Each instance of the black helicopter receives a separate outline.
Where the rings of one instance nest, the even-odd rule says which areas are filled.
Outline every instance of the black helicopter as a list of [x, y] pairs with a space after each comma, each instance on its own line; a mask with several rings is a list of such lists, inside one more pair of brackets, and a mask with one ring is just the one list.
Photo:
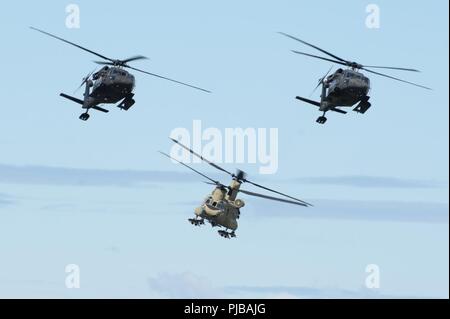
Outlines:
[[348, 113], [337, 107], [351, 107], [357, 104], [353, 111], [364, 114], [371, 106], [368, 94], [370, 90], [370, 79], [358, 71], [363, 70], [367, 72], [410, 84], [418, 87], [430, 90], [430, 88], [381, 73], [370, 70], [368, 68], [388, 69], [395, 70], [415, 72], [420, 72], [415, 69], [394, 67], [374, 66], [364, 65], [343, 59], [316, 46], [283, 32], [278, 33], [300, 42], [317, 50], [333, 58], [334, 59], [327, 58], [293, 50], [294, 53], [316, 58], [346, 66], [348, 69], [339, 69], [329, 76], [331, 69], [320, 80], [314, 91], [322, 84], [321, 101], [319, 102], [298, 96], [295, 98], [318, 107], [320, 111], [324, 114], [318, 118], [316, 122], [323, 125], [327, 120], [325, 116], [327, 111], [332, 111], [343, 114]]
[[98, 105], [102, 104], [113, 104], [121, 102], [116, 106], [123, 110], [127, 110], [135, 103], [133, 90], [135, 85], [135, 77], [124, 69], [127, 68], [186, 86], [209, 93], [212, 93], [205, 89], [142, 70], [131, 66], [127, 63], [138, 60], [147, 59], [146, 57], [140, 55], [134, 56], [124, 60], [112, 59], [76, 44], [44, 31], [33, 27], [29, 27], [34, 30], [67, 43], [97, 56], [106, 61], [94, 61], [98, 64], [105, 65], [99, 71], [90, 73], [82, 79], [80, 87], [85, 85], [85, 89], [84, 96], [82, 100], [63, 93], [59, 95], [81, 105], [85, 112], [81, 114], [79, 118], [84, 121], [89, 119], [88, 111], [92, 109], [106, 113], [110, 112]]

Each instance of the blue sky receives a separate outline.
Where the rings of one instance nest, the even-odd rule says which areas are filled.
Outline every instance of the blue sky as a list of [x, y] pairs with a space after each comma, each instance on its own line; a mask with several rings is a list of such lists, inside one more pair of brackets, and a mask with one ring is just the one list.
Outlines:
[[[8, 2], [0, 13], [2, 45], [3, 96], [0, 132], [0, 297], [8, 297], [310, 297], [448, 297], [448, 105], [448, 2], [438, 1], [432, 5], [405, 1], [375, 1], [381, 11], [381, 29], [368, 29], [365, 25], [367, 1], [345, 2], [261, 1], [193, 1], [135, 2], [125, 10], [104, 1], [76, 1], [81, 11], [81, 29], [66, 29], [66, 1]], [[248, 197], [243, 211], [237, 240], [225, 241], [208, 227], [193, 230], [186, 220], [210, 189], [197, 177], [158, 154], [157, 150], [170, 151], [169, 133], [178, 126], [190, 129], [197, 118], [206, 127], [227, 128], [244, 127], [279, 128], [279, 168], [277, 174], [259, 176], [257, 164], [238, 165], [255, 180], [316, 204], [308, 210]], [[326, 126], [316, 125], [317, 110], [294, 99], [296, 95], [307, 96], [331, 64], [292, 54], [291, 49], [317, 53], [277, 34], [278, 30], [290, 33], [349, 59], [367, 64], [390, 65], [419, 68], [423, 73], [389, 73], [434, 88], [431, 92], [379, 77], [372, 76], [371, 109], [365, 114], [330, 114]], [[110, 114], [94, 114], [86, 124], [78, 120], [79, 106], [57, 96], [61, 92], [72, 94], [84, 76], [93, 69], [95, 57], [28, 29], [31, 24], [114, 58], [123, 58], [137, 54], [147, 55], [151, 60], [135, 62], [134, 66], [211, 89], [214, 94], [205, 94], [137, 73], [136, 104], [126, 113], [112, 107]], [[364, 288], [366, 265], [376, 263], [381, 269], [381, 288], [375, 291]], [[81, 268], [81, 289], [66, 289], [64, 267], [73, 262]], [[198, 163], [195, 167], [225, 181], [225, 177]]]

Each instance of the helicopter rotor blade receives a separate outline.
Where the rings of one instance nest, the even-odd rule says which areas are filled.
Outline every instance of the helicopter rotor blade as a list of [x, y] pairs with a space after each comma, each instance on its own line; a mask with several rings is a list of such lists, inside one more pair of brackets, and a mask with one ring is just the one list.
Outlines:
[[421, 72], [420, 70], [409, 68], [394, 67], [378, 66], [369, 66], [365, 65], [362, 67], [367, 68], [372, 68], [385, 69], [398, 70], [402, 71], [417, 72]]
[[312, 205], [306, 202], [277, 191], [271, 189], [261, 185], [255, 183], [245, 178], [245, 173], [241, 174], [236, 175], [226, 170], [214, 163], [206, 159], [202, 156], [196, 153], [189, 148], [178, 141], [172, 138], [170, 138], [171, 140], [179, 145], [208, 164], [221, 171], [226, 173], [234, 178], [240, 175], [241, 178], [239, 180], [243, 182], [246, 182], [255, 186], [266, 190], [286, 197], [306, 205], [312, 206]]
[[348, 63], [350, 62], [337, 56], [316, 46], [306, 42], [300, 39], [285, 33], [281, 32], [278, 33], [287, 37], [300, 42], [317, 50], [342, 62]]
[[109, 65], [113, 66], [116, 65], [112, 62], [100, 61], [94, 61], [94, 63], [101, 65]]
[[263, 198], [276, 201], [292, 204], [301, 206], [306, 207], [308, 207], [308, 205], [300, 202], [284, 199], [279, 198], [265, 195], [257, 193], [251, 192], [244, 190], [240, 189], [239, 192], [252, 196]]
[[169, 158], [174, 161], [175, 161], [184, 166], [195, 172], [205, 178], [212, 182], [215, 185], [221, 185], [221, 183], [215, 180], [200, 172], [186, 164], [182, 162], [175, 159], [169, 155], [163, 152], [160, 151], [158, 152], [165, 156]]
[[144, 56], [140, 55], [136, 55], [138, 56], [134, 56], [120, 61], [123, 62], [125, 64], [129, 62], [135, 61], [138, 60], [147, 60], [148, 58]]
[[172, 138], [170, 138], [172, 141], [179, 145], [183, 148], [202, 160], [213, 167], [221, 171], [226, 173], [231, 176], [234, 176], [234, 174], [226, 170], [214, 163], [206, 159], [202, 156], [196, 153], [188, 147], [184, 145], [178, 141]]
[[74, 46], [85, 51], [95, 55], [103, 59], [110, 61], [114, 61], [114, 60], [98, 53], [93, 51], [74, 43], [47, 32], [33, 27], [30, 27], [30, 29], [34, 30], [49, 36]]
[[204, 181], [205, 184], [211, 185], [221, 188], [225, 189], [229, 189], [229, 186], [223, 185], [225, 184], [218, 183], [218, 184], [210, 182], [208, 182]]
[[292, 50], [292, 52], [298, 54], [307, 56], [311, 57], [316, 58], [327, 61], [334, 63], [340, 64], [345, 66], [349, 66], [348, 65], [347, 63], [336, 60], [331, 59], [319, 56], [306, 53], [294, 50]]
[[433, 90], [431, 88], [421, 85], [411, 82], [397, 78], [392, 76], [377, 72], [365, 68], [361, 68], [364, 70], [371, 73], [382, 76], [388, 78], [398, 81], [402, 82], [418, 87], [429, 90]]
[[195, 86], [182, 82], [172, 79], [153, 73], [136, 68], [130, 66], [126, 64], [124, 64], [123, 67], [126, 67], [142, 73], [143, 73], [159, 78], [166, 80], [182, 85], [195, 89], [208, 93], [211, 93], [211, 91]]
[[129, 67], [131, 67], [127, 65], [128, 62], [132, 62], [132, 61], [148, 59], [147, 57], [141, 55], [137, 55], [124, 60], [116, 60], [112, 62], [102, 61], [93, 61], [98, 64], [103, 65], [120, 66]]
[[308, 206], [313, 206], [313, 205], [309, 203], [304, 201], [288, 195], [275, 190], [271, 189], [259, 184], [253, 182], [246, 179], [241, 180], [244, 182], [246, 182], [255, 186], [263, 189], [286, 197], [302, 204]]

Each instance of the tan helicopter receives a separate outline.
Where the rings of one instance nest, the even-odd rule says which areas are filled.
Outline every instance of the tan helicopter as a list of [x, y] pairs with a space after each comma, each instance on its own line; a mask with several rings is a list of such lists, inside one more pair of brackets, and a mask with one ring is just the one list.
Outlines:
[[[196, 226], [204, 225], [206, 219], [210, 223], [212, 227], [222, 227], [226, 229], [218, 231], [219, 235], [225, 238], [232, 238], [236, 237], [236, 230], [238, 226], [237, 220], [240, 216], [240, 210], [245, 204], [244, 200], [236, 198], [239, 192], [252, 196], [308, 207], [313, 205], [306, 202], [255, 183], [247, 179], [244, 171], [237, 170], [235, 175], [214, 163], [206, 159], [178, 141], [174, 139], [171, 140], [176, 143], [189, 152], [215, 168], [231, 176], [232, 180], [229, 186], [223, 184], [194, 169], [186, 164], [175, 159], [163, 152], [160, 153], [190, 169], [208, 180], [207, 184], [215, 185], [216, 186], [210, 195], [209, 194], [201, 205], [195, 209], [195, 218], [188, 219], [190, 223]], [[255, 186], [288, 198], [290, 199], [279, 198], [244, 190], [240, 188], [243, 183], [248, 183]]]

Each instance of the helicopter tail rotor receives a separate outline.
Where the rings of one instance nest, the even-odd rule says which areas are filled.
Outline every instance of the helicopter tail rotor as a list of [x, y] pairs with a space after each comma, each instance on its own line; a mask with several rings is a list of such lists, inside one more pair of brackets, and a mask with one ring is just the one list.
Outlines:
[[314, 89], [310, 95], [310, 97], [313, 95], [320, 86], [320, 85], [324, 84], [324, 81], [332, 70], [334, 66], [331, 66], [327, 73], [322, 77], [318, 80], [318, 84], [317, 85]]
[[95, 69], [89, 73], [84, 77], [83, 76], [82, 81], [81, 83], [74, 92], [74, 94], [86, 83], [95, 71]]

